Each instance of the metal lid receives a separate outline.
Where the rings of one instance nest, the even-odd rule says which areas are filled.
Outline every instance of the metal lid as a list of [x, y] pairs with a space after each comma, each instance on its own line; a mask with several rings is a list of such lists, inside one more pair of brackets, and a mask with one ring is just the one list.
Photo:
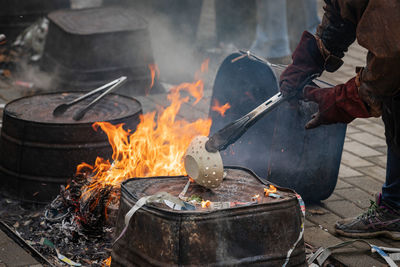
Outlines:
[[[224, 180], [220, 186], [211, 190], [192, 182], [185, 196], [189, 197], [195, 195], [200, 196], [205, 200], [209, 200], [212, 202], [247, 202], [252, 201], [252, 197], [257, 194], [261, 195], [258, 204], [243, 207], [250, 209], [260, 205], [273, 205], [296, 199], [295, 193], [289, 189], [277, 187], [277, 193], [281, 196], [280, 198], [262, 197], [264, 193], [264, 189], [267, 182], [263, 181], [250, 170], [241, 167], [227, 166], [224, 170], [226, 174]], [[174, 196], [178, 196], [187, 182], [187, 177], [183, 176], [171, 176], [167, 177], [148, 177], [145, 179], [140, 179], [134, 178], [124, 181], [121, 186], [122, 197], [135, 201], [145, 196], [153, 195], [159, 192], [167, 192]], [[199, 209], [194, 211], [181, 211], [171, 210], [163, 206], [154, 204], [159, 209], [170, 212], [177, 213], [198, 212], [202, 213], [208, 210]]]
[[145, 19], [132, 10], [116, 7], [102, 7], [100, 8], [95, 8], [75, 10], [60, 10], [52, 12], [48, 15], [49, 20], [57, 25], [65, 31], [72, 34], [87, 35], [126, 31], [135, 31], [145, 29], [147, 28], [147, 23]]
[[60, 104], [65, 103], [77, 98], [87, 92], [66, 92], [64, 93], [56, 93], [42, 94], [21, 98], [13, 101], [7, 104], [4, 110], [4, 113], [14, 118], [27, 121], [32, 121], [41, 123], [68, 124], [75, 124], [90, 123], [98, 121], [109, 121], [118, 119], [140, 113], [142, 112], [141, 104], [135, 99], [128, 97], [115, 94], [110, 94], [106, 96], [90, 109], [81, 120], [77, 122], [72, 119], [73, 114], [84, 105], [86, 105], [96, 97], [90, 98], [70, 107], [66, 112], [59, 117], [54, 117], [52, 114], [54, 108]]

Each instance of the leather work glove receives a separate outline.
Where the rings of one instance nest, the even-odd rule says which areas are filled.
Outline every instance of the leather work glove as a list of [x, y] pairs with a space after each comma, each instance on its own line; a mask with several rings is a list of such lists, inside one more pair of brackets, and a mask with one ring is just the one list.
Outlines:
[[317, 103], [319, 107], [319, 111], [313, 115], [311, 120], [306, 124], [305, 129], [311, 129], [317, 127], [322, 124], [343, 123], [348, 123], [357, 118], [365, 118], [373, 116], [368, 109], [368, 107], [361, 98], [359, 94], [359, 89], [356, 83], [356, 78], [352, 78], [347, 83], [338, 85], [330, 88], [321, 88], [313, 86], [306, 86], [303, 90], [303, 96], [306, 101], [312, 101]]
[[284, 70], [280, 77], [280, 90], [284, 96], [292, 95], [296, 95], [301, 92], [302, 88], [299, 88], [304, 82], [307, 79], [311, 76], [316, 74], [320, 76], [324, 69], [325, 61], [322, 55], [318, 46], [316, 38], [310, 32], [304, 31], [299, 43], [292, 55], [293, 62]]

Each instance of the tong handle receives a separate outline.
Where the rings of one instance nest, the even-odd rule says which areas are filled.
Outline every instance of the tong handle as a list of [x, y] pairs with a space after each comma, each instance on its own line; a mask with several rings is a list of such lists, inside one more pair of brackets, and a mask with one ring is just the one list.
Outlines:
[[91, 102], [86, 106], [80, 109], [73, 115], [73, 119], [77, 121], [83, 118], [86, 112], [91, 108], [101, 99], [106, 95], [110, 93], [115, 90], [121, 86], [126, 82], [127, 78], [126, 76], [123, 76], [121, 77], [114, 81], [116, 82], [110, 88], [105, 91]]
[[[235, 142], [253, 125], [260, 119], [280, 105], [281, 103], [294, 97], [297, 93], [290, 95], [284, 97], [281, 92], [279, 92], [263, 103], [251, 111], [247, 114], [233, 122], [227, 125], [223, 128], [210, 137], [208, 141], [206, 142], [205, 147], [208, 152], [215, 152], [223, 150], [227, 148], [231, 144]], [[302, 89], [320, 74], [312, 74], [298, 87]]]
[[53, 111], [53, 116], [57, 117], [62, 115], [67, 109], [73, 105], [74, 105], [95, 94], [102, 91], [107, 88], [117, 83], [121, 78], [119, 78], [117, 79], [112, 81], [85, 94], [69, 102], [58, 105]]
[[104, 85], [93, 90], [86, 94], [79, 97], [78, 98], [67, 103], [66, 104], [70, 106], [82, 101], [83, 100], [99, 92], [104, 90], [104, 89], [109, 87], [117, 83], [121, 78], [116, 79]]
[[235, 142], [253, 125], [266, 114], [273, 110], [283, 102], [289, 98], [287, 97], [283, 97], [281, 91], [272, 97], [244, 116], [229, 124], [220, 130], [212, 136], [208, 140], [205, 145], [207, 151], [212, 152], [220, 151], [225, 149], [231, 144]]

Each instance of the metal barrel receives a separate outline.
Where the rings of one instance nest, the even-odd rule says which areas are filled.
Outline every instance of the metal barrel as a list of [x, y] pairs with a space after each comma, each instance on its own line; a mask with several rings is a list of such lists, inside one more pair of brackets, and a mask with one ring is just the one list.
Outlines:
[[76, 171], [77, 165], [83, 162], [93, 164], [97, 156], [107, 159], [111, 159], [112, 149], [105, 133], [100, 130], [95, 131], [91, 126], [95, 121], [107, 121], [113, 124], [125, 123], [127, 128], [134, 130], [139, 122], [139, 116], [142, 111], [140, 103], [135, 99], [115, 94], [111, 94], [107, 96], [89, 111], [81, 121], [77, 122], [72, 119], [74, 112], [88, 102], [86, 101], [71, 107], [60, 117], [53, 117], [52, 112], [55, 107], [60, 104], [76, 98], [84, 93], [53, 93], [21, 98], [7, 104], [3, 113], [3, 123], [0, 141], [0, 189], [3, 195], [29, 202], [44, 203], [51, 201], [60, 191], [60, 185], [66, 184], [68, 179], [72, 178]]
[[[259, 204], [215, 210], [178, 211], [159, 204], [149, 204], [142, 207], [132, 216], [128, 227], [125, 233], [113, 246], [111, 266], [122, 266], [126, 267], [135, 266], [282, 266], [287, 257], [287, 253], [299, 237], [302, 223], [300, 207], [294, 192], [287, 189], [277, 188], [283, 198], [275, 199], [265, 197]], [[186, 195], [196, 194], [212, 201], [249, 201], [253, 193], [263, 191], [265, 184], [251, 171], [243, 168], [233, 167], [225, 167], [226, 176], [221, 186], [213, 190], [208, 190], [196, 184], [191, 184]], [[187, 182], [187, 177], [155, 177], [143, 179], [131, 179], [124, 182], [121, 188], [121, 200], [116, 229], [116, 237], [120, 234], [124, 226], [125, 215], [142, 196], [164, 191], [177, 196]], [[287, 266], [306, 266], [304, 242], [302, 238], [291, 255]]]

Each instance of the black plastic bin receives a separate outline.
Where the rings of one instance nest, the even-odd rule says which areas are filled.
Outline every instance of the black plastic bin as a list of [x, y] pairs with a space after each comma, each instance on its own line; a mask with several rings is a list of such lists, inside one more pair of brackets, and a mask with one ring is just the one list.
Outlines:
[[[323, 200], [330, 196], [336, 185], [343, 147], [346, 129], [346, 124], [337, 124], [321, 126], [311, 130], [306, 130], [304, 126], [318, 108], [317, 103], [301, 101], [299, 107], [294, 107], [286, 102], [260, 120], [251, 128], [235, 143], [221, 153], [225, 165], [237, 165], [249, 168], [256, 172], [259, 176], [280, 186], [291, 188], [300, 194], [305, 200], [310, 202]], [[211, 100], [212, 106], [216, 99], [222, 105], [229, 101], [231, 106], [223, 117], [211, 109], [209, 115], [212, 119], [211, 135], [227, 124], [243, 116], [278, 92], [277, 75], [273, 72], [280, 72], [284, 68], [274, 65], [269, 66], [267, 62], [256, 58], [252, 56], [248, 57], [240, 53], [234, 53], [226, 58], [219, 69], [215, 81]], [[322, 88], [330, 85], [321, 81], [316, 81]]]
[[103, 7], [77, 10], [61, 10], [53, 12], [48, 15], [49, 21], [49, 29], [40, 68], [53, 74], [53, 87], [65, 89], [87, 89], [98, 86], [123, 75], [128, 76], [128, 84], [118, 91], [127, 95], [145, 93], [151, 83], [151, 77], [149, 65], [154, 63], [147, 21], [137, 13], [132, 10], [116, 7]]

